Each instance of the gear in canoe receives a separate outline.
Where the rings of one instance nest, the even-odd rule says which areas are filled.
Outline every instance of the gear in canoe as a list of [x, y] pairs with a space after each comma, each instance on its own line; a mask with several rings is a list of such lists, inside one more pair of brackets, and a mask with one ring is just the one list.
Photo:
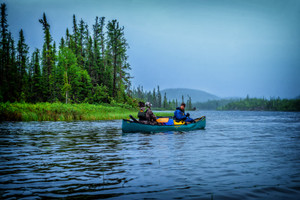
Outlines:
[[123, 133], [145, 132], [157, 132], [178, 131], [188, 131], [193, 130], [204, 129], [206, 125], [206, 118], [207, 117], [203, 116], [194, 120], [194, 122], [177, 122], [172, 119], [173, 118], [163, 117], [157, 117], [158, 124], [157, 125], [151, 124], [145, 124], [141, 123], [133, 117], [131, 116], [129, 117], [133, 120], [129, 120], [123, 119], [122, 124], [122, 129]]

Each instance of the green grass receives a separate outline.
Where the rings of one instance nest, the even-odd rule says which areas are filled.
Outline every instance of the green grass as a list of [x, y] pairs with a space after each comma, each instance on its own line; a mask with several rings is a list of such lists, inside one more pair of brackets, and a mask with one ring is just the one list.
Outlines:
[[[35, 104], [25, 103], [0, 103], [0, 121], [62, 121], [85, 120], [105, 120], [128, 119], [130, 114], [136, 118], [137, 118], [138, 109], [132, 108], [127, 105], [118, 104], [116, 105], [102, 104], [104, 105], [84, 104], [75, 104], [53, 103], [39, 103]], [[172, 116], [174, 113], [164, 113], [160, 112], [156, 115], [163, 116]]]
[[137, 116], [137, 110], [133, 108], [122, 107], [120, 106], [104, 105], [82, 104], [74, 104], [52, 103], [39, 103], [35, 104], [23, 103], [0, 103], [0, 120], [3, 121], [62, 121], [85, 120], [110, 120], [126, 118], [130, 115]]

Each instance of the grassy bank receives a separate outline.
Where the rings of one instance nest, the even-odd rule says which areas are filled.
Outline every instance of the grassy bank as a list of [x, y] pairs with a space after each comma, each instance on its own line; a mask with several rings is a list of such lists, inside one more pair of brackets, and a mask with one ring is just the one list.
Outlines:
[[[120, 104], [116, 105], [111, 105], [107, 104], [103, 105], [83, 104], [75, 104], [53, 103], [39, 103], [35, 104], [23, 103], [0, 103], [0, 121], [62, 121], [85, 120], [102, 120], [127, 119], [131, 115], [137, 117], [138, 110], [134, 108], [130, 108], [129, 106]], [[156, 113], [162, 116], [171, 115], [168, 113]]]

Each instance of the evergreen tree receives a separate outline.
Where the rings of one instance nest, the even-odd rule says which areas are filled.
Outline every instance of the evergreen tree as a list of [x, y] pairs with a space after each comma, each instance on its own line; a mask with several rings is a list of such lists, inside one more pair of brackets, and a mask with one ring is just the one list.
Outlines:
[[3, 86], [4, 88], [4, 92], [5, 96], [4, 97], [4, 101], [17, 101], [18, 99], [19, 94], [18, 93], [18, 77], [17, 70], [16, 53], [15, 48], [14, 41], [12, 37], [10, 31], [8, 34], [8, 61], [5, 65], [5, 77], [6, 75], [5, 81]]
[[79, 50], [77, 57], [78, 63], [84, 70], [85, 68], [85, 44], [87, 44], [88, 37], [86, 32], [86, 28], [85, 27], [87, 26], [83, 20], [81, 19], [79, 23], [78, 36], [78, 52]]
[[29, 90], [28, 92], [29, 87], [28, 86], [28, 80], [29, 78], [27, 73], [29, 69], [28, 68], [28, 54], [29, 48], [27, 44], [25, 44], [25, 40], [22, 28], [19, 33], [19, 40], [17, 46], [17, 73], [18, 87], [19, 99], [23, 101], [25, 101], [25, 97], [28, 96]]
[[167, 109], [168, 105], [167, 96], [166, 98], [166, 93], [165, 91], [163, 103], [163, 108]]
[[187, 105], [185, 106], [187, 106], [187, 110], [192, 110], [192, 101], [190, 96], [188, 95]]
[[63, 49], [65, 46], [65, 41], [63, 37], [62, 36], [61, 41], [59, 47], [59, 49]]
[[78, 59], [79, 55], [79, 30], [78, 30], [76, 17], [77, 16], [73, 15], [73, 31], [72, 40], [73, 38], [72, 42], [73, 41], [70, 48], [71, 48], [73, 52], [76, 56]]
[[160, 89], [158, 85], [157, 87], [157, 107], [160, 108], [161, 108], [162, 104], [162, 99]]
[[129, 69], [130, 71], [130, 66], [127, 61], [128, 57], [126, 53], [128, 46], [124, 37], [124, 27], [120, 27], [118, 22], [116, 21], [118, 20], [113, 20], [108, 22], [107, 29], [108, 30], [107, 34], [108, 38], [107, 40], [108, 58], [110, 60], [110, 64], [112, 69], [113, 78], [112, 87], [112, 97], [118, 99], [124, 97], [124, 90], [128, 87], [130, 78], [128, 71]]
[[66, 43], [65, 41], [67, 47], [71, 48], [71, 44], [70, 39], [71, 41], [69, 30], [67, 27], [66, 32], [66, 40], [65, 38]]
[[50, 26], [48, 23], [45, 13], [43, 13], [43, 17], [38, 21], [42, 24], [44, 33], [44, 42], [42, 54], [42, 63], [43, 71], [42, 69], [43, 85], [43, 100], [46, 101], [52, 101], [54, 100], [53, 96], [51, 92], [52, 90], [52, 86], [50, 83], [51, 74], [54, 66], [54, 61], [52, 45], [52, 38], [50, 34]]
[[9, 54], [8, 53], [9, 49], [8, 38], [8, 28], [6, 8], [6, 4], [2, 3], [1, 6], [1, 21], [0, 19], [1, 27], [1, 37], [0, 48], [1, 58], [0, 56], [1, 62], [0, 71], [1, 73], [0, 82], [2, 86], [2, 81], [4, 80], [5, 76], [4, 77], [5, 70], [5, 66], [8, 62], [8, 58]]
[[157, 107], [157, 102], [156, 91], [154, 87], [152, 95], [152, 101], [153, 107]]
[[30, 100], [35, 103], [37, 102], [41, 102], [43, 98], [42, 93], [42, 78], [40, 66], [40, 54], [38, 49], [36, 49], [33, 53], [32, 55], [31, 64], [33, 67], [32, 77], [31, 88], [32, 86], [31, 93], [30, 97], [31, 96]]
[[91, 37], [89, 37], [87, 45], [87, 54], [86, 56], [87, 60], [85, 66], [86, 64], [85, 69], [89, 72], [89, 76], [90, 75], [93, 86], [96, 86], [97, 84], [97, 77], [96, 72], [94, 68], [95, 58], [94, 60], [93, 46], [93, 42]]
[[176, 106], [176, 104], [174, 98], [171, 103], [170, 109], [178, 108]]
[[104, 76], [105, 72], [104, 63], [104, 56], [103, 52], [101, 53], [102, 49], [104, 51], [104, 46], [102, 46], [104, 43], [104, 30], [103, 32], [104, 24], [104, 17], [100, 18], [96, 17], [95, 22], [95, 23], [93, 26], [93, 49], [94, 53], [93, 72], [95, 83], [100, 85], [103, 84], [104, 84]]
[[169, 100], [167, 105], [167, 109], [171, 109], [172, 108], [172, 104], [171, 100]]
[[8, 67], [9, 63], [9, 58], [10, 54], [9, 49], [9, 42], [8, 38], [9, 36], [7, 18], [6, 8], [6, 4], [2, 3], [1, 5], [1, 9], [0, 30], [1, 35], [0, 48], [0, 100], [4, 100], [5, 101], [9, 100], [9, 95], [8, 97], [9, 89], [9, 82], [8, 84], [9, 79], [8, 78], [10, 70]]

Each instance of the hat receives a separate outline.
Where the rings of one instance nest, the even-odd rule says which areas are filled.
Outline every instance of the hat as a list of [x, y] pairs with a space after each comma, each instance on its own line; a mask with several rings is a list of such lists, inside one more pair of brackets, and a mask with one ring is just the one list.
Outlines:
[[140, 102], [138, 103], [139, 107], [145, 107], [145, 103], [144, 102]]
[[149, 108], [153, 106], [152, 105], [150, 102], [146, 102], [145, 105], [145, 106]]

